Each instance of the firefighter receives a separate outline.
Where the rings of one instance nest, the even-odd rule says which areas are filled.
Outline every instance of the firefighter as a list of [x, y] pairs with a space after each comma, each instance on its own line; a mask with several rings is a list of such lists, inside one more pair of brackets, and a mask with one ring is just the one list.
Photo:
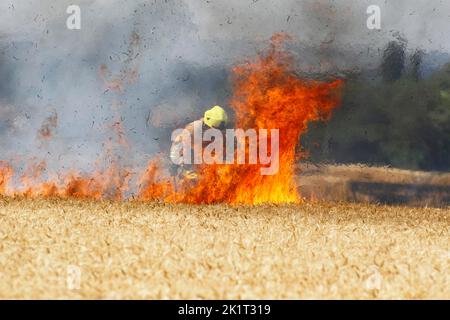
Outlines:
[[[180, 154], [181, 146], [184, 141], [184, 137], [182, 133], [172, 139], [172, 145], [170, 149], [170, 158], [172, 163], [171, 170], [171, 174], [174, 178], [179, 177], [191, 180], [195, 180], [198, 176], [196, 172], [194, 163], [192, 158], [194, 147], [193, 142], [191, 145], [191, 158], [189, 163], [185, 163], [183, 155]], [[202, 132], [209, 128], [213, 128], [221, 130], [225, 130], [228, 120], [228, 116], [225, 110], [217, 105], [204, 112], [204, 117], [186, 125], [184, 133], [189, 133], [192, 138], [196, 129], [201, 129]], [[205, 147], [203, 139], [201, 149]]]

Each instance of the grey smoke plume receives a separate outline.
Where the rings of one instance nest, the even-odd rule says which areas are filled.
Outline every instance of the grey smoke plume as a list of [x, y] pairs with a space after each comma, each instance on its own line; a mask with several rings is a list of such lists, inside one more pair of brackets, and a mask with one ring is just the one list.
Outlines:
[[[230, 94], [227, 78], [231, 66], [251, 57], [266, 46], [271, 35], [276, 32], [288, 32], [293, 38], [291, 46], [298, 56], [300, 68], [310, 72], [331, 72], [369, 68], [378, 65], [382, 47], [398, 33], [408, 40], [409, 49], [450, 52], [450, 39], [447, 34], [450, 29], [450, 3], [442, 1], [372, 0], [355, 1], [231, 0], [226, 1], [162, 0], [145, 1], [105, 0], [54, 1], [50, 0], [11, 1], [0, 2], [0, 159], [20, 160], [33, 157], [46, 160], [49, 167], [55, 169], [74, 167], [88, 172], [106, 148], [111, 147], [120, 157], [124, 164], [135, 167], [144, 166], [150, 157], [164, 150], [172, 128], [199, 117], [205, 108], [214, 104], [226, 104]], [[382, 30], [376, 31], [366, 29], [366, 7], [372, 4], [380, 5], [382, 12]], [[71, 3], [81, 6], [82, 30], [67, 30], [66, 25], [66, 9]], [[46, 139], [39, 135], [42, 129], [48, 130], [52, 138]], [[57, 117], [55, 124], [47, 125], [55, 113]], [[120, 140], [125, 137], [129, 146], [120, 145]]]

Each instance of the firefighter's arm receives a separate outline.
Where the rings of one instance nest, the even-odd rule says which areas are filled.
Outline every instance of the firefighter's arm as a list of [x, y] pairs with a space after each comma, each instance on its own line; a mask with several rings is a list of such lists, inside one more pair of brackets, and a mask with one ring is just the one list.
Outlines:
[[191, 149], [191, 136], [193, 132], [193, 126], [190, 124], [183, 129], [179, 129], [175, 130], [172, 134], [172, 144], [170, 149], [169, 156], [173, 164], [181, 166], [185, 165], [185, 161], [190, 161], [190, 157], [188, 154], [184, 154], [186, 151]]
[[182, 165], [184, 164], [183, 153], [183, 139], [179, 136], [174, 139], [170, 148], [169, 157], [173, 164], [178, 165]]

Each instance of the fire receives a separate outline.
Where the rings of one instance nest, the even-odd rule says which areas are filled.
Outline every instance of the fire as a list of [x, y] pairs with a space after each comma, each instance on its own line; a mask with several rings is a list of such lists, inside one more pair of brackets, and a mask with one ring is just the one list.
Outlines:
[[114, 165], [104, 170], [99, 170], [92, 174], [82, 174], [76, 171], [72, 171], [60, 177], [55, 176], [51, 177], [44, 177], [44, 172], [46, 168], [45, 162], [36, 163], [31, 165], [20, 178], [20, 186], [12, 188], [14, 172], [12, 167], [5, 163], [0, 163], [0, 195], [10, 196], [14, 197], [17, 196], [31, 198], [47, 198], [51, 197], [68, 198], [94, 199], [98, 200], [103, 199], [110, 199], [119, 200], [123, 199], [123, 194], [128, 190], [130, 177], [129, 172]]
[[14, 173], [13, 168], [11, 168], [9, 164], [4, 161], [0, 161], [0, 195], [2, 195], [6, 194], [7, 188], [8, 185], [12, 178]]
[[[274, 175], [260, 175], [261, 165], [240, 165], [234, 164], [212, 165], [205, 165], [200, 168], [200, 179], [193, 187], [168, 195], [166, 201], [183, 202], [198, 204], [220, 203], [241, 204], [282, 203], [298, 202], [300, 199], [294, 179], [295, 150], [301, 134], [306, 131], [308, 122], [330, 117], [332, 111], [340, 102], [340, 89], [343, 81], [338, 80], [328, 83], [301, 79], [293, 72], [294, 68], [293, 57], [283, 49], [284, 41], [289, 38], [283, 34], [273, 35], [271, 46], [267, 54], [259, 56], [255, 61], [234, 67], [232, 79], [234, 93], [230, 103], [236, 114], [236, 128], [273, 129], [279, 129], [279, 159], [280, 165], [278, 173]], [[150, 190], [146, 188], [142, 194], [145, 199]]]
[[[233, 94], [229, 104], [235, 113], [235, 128], [248, 129], [279, 129], [279, 171], [273, 175], [261, 175], [260, 169], [266, 165], [260, 164], [219, 164], [198, 166], [199, 178], [196, 182], [185, 180], [175, 182], [164, 169], [164, 161], [159, 158], [152, 159], [144, 173], [137, 173], [137, 178], [133, 180], [131, 170], [122, 168], [114, 162], [107, 169], [97, 170], [91, 174], [84, 174], [74, 171], [61, 175], [51, 175], [46, 172], [46, 164], [42, 162], [32, 165], [22, 175], [18, 184], [13, 168], [7, 162], [0, 162], [0, 195], [39, 198], [45, 197], [111, 199], [119, 200], [127, 198], [126, 193], [137, 188], [138, 192], [135, 198], [142, 200], [161, 200], [172, 203], [210, 204], [215, 203], [241, 204], [280, 203], [300, 202], [300, 198], [294, 178], [294, 168], [296, 157], [296, 149], [300, 136], [305, 132], [310, 121], [329, 118], [333, 109], [337, 107], [340, 101], [341, 80], [325, 82], [302, 79], [294, 71], [295, 67], [293, 56], [282, 47], [288, 38], [284, 33], [273, 36], [269, 50], [252, 61], [237, 66], [233, 69], [231, 78]], [[113, 126], [118, 132], [122, 146], [126, 144], [121, 122]]]

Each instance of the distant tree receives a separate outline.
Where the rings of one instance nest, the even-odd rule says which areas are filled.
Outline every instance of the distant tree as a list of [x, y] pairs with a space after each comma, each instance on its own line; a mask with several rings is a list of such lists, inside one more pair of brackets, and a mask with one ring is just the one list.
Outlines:
[[[450, 171], [450, 63], [429, 77], [416, 81], [409, 72], [404, 74], [394, 82], [370, 81], [364, 74], [349, 80], [346, 83], [341, 109], [336, 110], [329, 123], [311, 124], [310, 129], [303, 139], [303, 145], [308, 152], [312, 161], [347, 163], [364, 163], [372, 165], [389, 165], [400, 168], [429, 170]], [[414, 69], [412, 65], [410, 71]]]
[[421, 75], [420, 74], [422, 61], [423, 61], [424, 52], [422, 50], [418, 49], [417, 49], [411, 57], [410, 59], [411, 67], [411, 75], [413, 79], [417, 81], [420, 80]]
[[383, 58], [381, 66], [381, 69], [383, 80], [391, 82], [399, 79], [402, 75], [405, 65], [405, 53], [406, 43], [401, 40], [396, 40], [394, 41], [390, 41], [386, 47], [383, 54]]

